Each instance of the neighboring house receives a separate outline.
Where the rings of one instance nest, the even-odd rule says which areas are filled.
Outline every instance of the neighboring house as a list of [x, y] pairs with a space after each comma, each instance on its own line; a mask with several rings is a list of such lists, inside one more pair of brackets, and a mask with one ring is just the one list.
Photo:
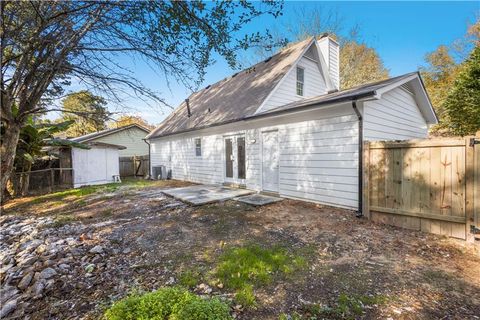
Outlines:
[[124, 146], [126, 148], [119, 151], [119, 156], [124, 157], [143, 156], [149, 154], [149, 149], [147, 143], [143, 140], [150, 130], [137, 124], [133, 124], [122, 127], [104, 130], [74, 138], [70, 140], [83, 143], [88, 142], [100, 142], [104, 143]]
[[360, 204], [361, 178], [359, 171], [363, 140], [395, 140], [427, 137], [429, 125], [438, 122], [418, 73], [412, 73], [339, 92], [339, 45], [327, 36], [317, 40], [312, 38], [298, 43], [251, 67], [194, 93], [179, 106], [172, 114], [147, 136], [151, 149], [151, 166], [165, 165], [171, 172], [173, 178], [202, 183], [223, 183], [240, 185], [253, 190], [275, 193], [283, 197], [302, 199], [347, 208], [358, 208]]

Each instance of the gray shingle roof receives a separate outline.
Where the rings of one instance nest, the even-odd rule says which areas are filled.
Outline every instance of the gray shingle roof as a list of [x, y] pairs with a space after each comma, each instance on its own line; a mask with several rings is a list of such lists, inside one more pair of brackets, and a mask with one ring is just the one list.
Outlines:
[[269, 58], [255, 65], [190, 95], [189, 102], [191, 113], [189, 118], [185, 101], [178, 107], [155, 129], [146, 138], [152, 138], [222, 123], [231, 122], [253, 115], [274, 88], [315, 39], [311, 38], [295, 44], [283, 50]]

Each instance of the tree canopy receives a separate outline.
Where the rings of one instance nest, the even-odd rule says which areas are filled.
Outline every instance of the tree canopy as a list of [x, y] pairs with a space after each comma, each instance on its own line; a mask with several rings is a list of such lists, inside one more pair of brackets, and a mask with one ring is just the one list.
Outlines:
[[474, 135], [480, 128], [480, 47], [477, 46], [472, 52], [470, 56], [466, 61], [447, 96], [443, 106], [447, 128], [450, 132], [456, 135]]
[[276, 40], [277, 46], [270, 46], [266, 44], [255, 48], [254, 52], [259, 60], [264, 59], [271, 55], [275, 49], [279, 49], [288, 44], [285, 39], [289, 39], [294, 42], [303, 40], [313, 36], [317, 37], [326, 33], [340, 43], [340, 88], [341, 90], [368, 83], [383, 80], [389, 77], [389, 71], [385, 66], [379, 54], [374, 48], [367, 45], [361, 38], [358, 26], [354, 26], [349, 30], [345, 30], [345, 23], [343, 18], [336, 10], [325, 10], [319, 6], [312, 9], [301, 9], [294, 12], [295, 19], [291, 22], [287, 23], [280, 28], [272, 31]]
[[[164, 75], [166, 84], [172, 79], [192, 88], [202, 82], [206, 69], [213, 61], [212, 54], [216, 53], [225, 59], [232, 68], [236, 66], [237, 52], [268, 38], [268, 33], [247, 33], [242, 29], [252, 20], [265, 14], [279, 16], [283, 3], [274, 1], [265, 1], [256, 3], [231, 1], [212, 2], [194, 1], [189, 2], [179, 1], [0, 1], [0, 22], [1, 71], [0, 78], [1, 121], [6, 130], [2, 138], [0, 192], [3, 192], [13, 168], [13, 162], [21, 128], [32, 114], [58, 111], [51, 102], [73, 80], [84, 87], [112, 99], [121, 100], [121, 94], [127, 92], [133, 95], [153, 99], [156, 105], [166, 105], [160, 94], [132, 77], [132, 66], [119, 61], [146, 60], [157, 73]], [[119, 56], [132, 58], [120, 60]]]
[[130, 115], [126, 114], [121, 116], [117, 119], [115, 121], [111, 122], [109, 126], [112, 128], [116, 128], [125, 126], [133, 124], [137, 124], [145, 128], [152, 130], [156, 127], [141, 117], [136, 115]]
[[107, 101], [100, 96], [97, 96], [86, 90], [83, 90], [69, 95], [64, 99], [62, 101], [62, 121], [72, 121], [73, 123], [65, 131], [67, 137], [76, 137], [106, 129], [110, 114], [106, 108]]
[[347, 40], [340, 49], [340, 85], [341, 89], [346, 89], [372, 82], [383, 80], [389, 78], [389, 73], [376, 50], [363, 43], [360, 43], [355, 40]]
[[[466, 64], [465, 58], [471, 53], [473, 49], [479, 46], [480, 36], [480, 19], [469, 26], [464, 37], [456, 40], [450, 45], [439, 45], [435, 51], [428, 53], [425, 57], [426, 64], [419, 69], [425, 84], [430, 99], [439, 119], [439, 124], [431, 127], [431, 133], [437, 135], [452, 135], [459, 134], [460, 131], [454, 128], [462, 127], [461, 124], [452, 122], [455, 119], [460, 121], [460, 117], [449, 115], [445, 104], [448, 98], [452, 93], [452, 89], [456, 86], [455, 82], [465, 68]], [[448, 107], [452, 109], [452, 104]]]

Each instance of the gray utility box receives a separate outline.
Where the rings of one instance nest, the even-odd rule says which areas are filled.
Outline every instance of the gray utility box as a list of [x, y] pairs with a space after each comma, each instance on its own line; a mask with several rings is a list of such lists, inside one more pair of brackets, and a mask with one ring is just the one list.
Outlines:
[[167, 171], [166, 166], [162, 165], [158, 166], [154, 166], [152, 167], [153, 179], [161, 180], [165, 180], [168, 178], [167, 175]]

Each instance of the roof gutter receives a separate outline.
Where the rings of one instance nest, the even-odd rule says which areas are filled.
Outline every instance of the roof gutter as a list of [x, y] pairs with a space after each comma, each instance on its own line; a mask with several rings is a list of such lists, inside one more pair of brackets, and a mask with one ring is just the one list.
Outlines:
[[359, 218], [363, 216], [363, 119], [362, 115], [358, 109], [357, 104], [357, 100], [352, 100], [352, 107], [358, 119], [358, 208], [356, 216]]

